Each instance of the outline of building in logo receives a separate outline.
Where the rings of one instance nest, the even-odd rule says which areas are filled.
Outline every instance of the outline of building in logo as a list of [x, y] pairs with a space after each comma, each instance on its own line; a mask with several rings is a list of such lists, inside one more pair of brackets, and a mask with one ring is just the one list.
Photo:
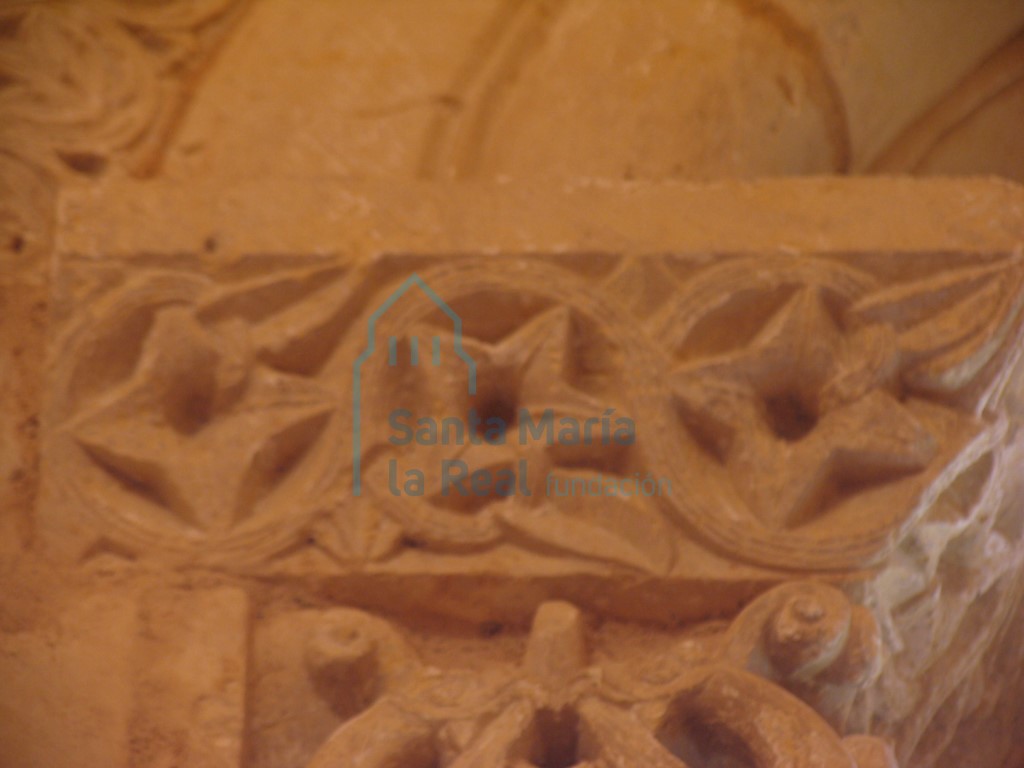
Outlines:
[[[378, 321], [392, 306], [414, 286], [418, 287], [430, 300], [452, 320], [455, 352], [469, 367], [467, 384], [469, 396], [476, 395], [476, 363], [462, 346], [462, 318], [414, 272], [373, 312], [368, 321], [368, 346], [356, 359], [353, 365], [353, 496], [360, 496], [362, 488], [361, 477], [361, 377], [363, 365], [376, 350], [376, 329]], [[397, 366], [397, 337], [391, 336], [388, 340], [389, 366]], [[432, 336], [431, 364], [440, 366], [440, 336]], [[410, 339], [410, 364], [419, 365], [419, 347], [417, 337]]]

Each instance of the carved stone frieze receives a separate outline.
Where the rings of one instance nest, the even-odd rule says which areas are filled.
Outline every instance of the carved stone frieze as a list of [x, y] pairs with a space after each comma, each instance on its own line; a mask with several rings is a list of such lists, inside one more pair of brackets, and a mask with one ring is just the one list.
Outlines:
[[[58, 563], [96, 573], [180, 573], [203, 584], [248, 583], [253, 619], [235, 612], [222, 637], [225, 649], [251, 638], [245, 701], [230, 693], [231, 746], [253, 765], [461, 765], [714, 765], [744, 760], [766, 765], [929, 766], [954, 753], [1021, 683], [1004, 673], [1015, 657], [1005, 638], [1019, 615], [1021, 566], [1020, 409], [1024, 295], [1017, 192], [997, 184], [877, 183], [779, 182], [729, 187], [579, 188], [541, 199], [516, 189], [418, 187], [405, 197], [369, 186], [356, 196], [329, 183], [240, 186], [214, 199], [192, 188], [115, 186], [67, 197], [54, 276], [43, 445], [43, 491], [34, 527], [41, 550]], [[193, 689], [182, 689], [131, 726], [129, 733], [156, 734], [187, 710]], [[446, 461], [487, 482], [444, 494]], [[133, 210], [135, 227], [104, 227], [106, 210]], [[323, 198], [336, 201], [332, 223], [315, 214]], [[994, 742], [987, 765], [1011, 748]], [[919, 225], [893, 226], [897, 211]]]
[[0, 397], [0, 765], [264, 768], [581, 768], [791, 766], [838, 768], [1018, 767], [1024, 710], [1024, 194], [993, 180], [838, 179], [682, 184], [665, 181], [804, 174], [992, 172], [1023, 179], [1024, 5], [784, 0], [498, 0], [377, 3], [357, 0], [9, 0], [0, 6]]
[[[686, 571], [679, 553], [697, 546], [757, 566], [824, 571], [852, 570], [882, 560], [965, 470], [982, 471], [1007, 435], [1008, 420], [988, 404], [998, 398], [1024, 328], [1024, 263], [1014, 254], [937, 269], [924, 259], [897, 284], [883, 284], [873, 270], [825, 254], [710, 257], [597, 255], [387, 258], [354, 268], [342, 260], [302, 257], [228, 277], [160, 267], [158, 258], [137, 260], [124, 280], [111, 262], [68, 264], [69, 279], [86, 285], [60, 302], [89, 300], [90, 313], [75, 313], [56, 341], [49, 447], [52, 516], [71, 503], [90, 516], [82, 532], [142, 556], [164, 552], [234, 562], [262, 562], [310, 540], [344, 570], [393, 561], [410, 549], [451, 561], [498, 548], [662, 576]], [[467, 493], [440, 470], [448, 461], [473, 471], [502, 466], [519, 473], [508, 493]], [[439, 343], [437, 362], [402, 367], [386, 354], [384, 339], [395, 339], [402, 355], [431, 338]], [[464, 433], [472, 415], [506, 422], [498, 441]], [[378, 309], [413, 275], [419, 282], [381, 316]], [[427, 476], [421, 494], [402, 486], [413, 470]], [[473, 362], [476, 393], [456, 383], [471, 373], [456, 347]], [[432, 297], [441, 295], [460, 322], [455, 331]], [[369, 331], [377, 340], [376, 355], [363, 361]], [[364, 493], [352, 494], [357, 458]], [[580, 434], [560, 432], [567, 424], [582, 425]]]

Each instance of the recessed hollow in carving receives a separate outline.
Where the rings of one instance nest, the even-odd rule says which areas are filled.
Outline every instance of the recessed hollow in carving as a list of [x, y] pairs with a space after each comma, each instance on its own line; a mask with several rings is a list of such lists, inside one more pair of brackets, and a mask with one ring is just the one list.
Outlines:
[[478, 396], [479, 404], [472, 406], [476, 408], [479, 421], [476, 426], [478, 435], [482, 438], [487, 437], [489, 431], [493, 433], [497, 425], [504, 425], [506, 430], [514, 430], [517, 423], [519, 406], [514, 393], [507, 390], [503, 392], [485, 393], [482, 400]]
[[676, 358], [682, 361], [724, 354], [747, 345], [762, 331], [768, 320], [780, 310], [793, 296], [800, 285], [793, 283], [785, 283], [769, 288], [759, 287], [739, 290], [723, 298], [720, 304], [709, 311], [692, 325], [675, 351]]
[[251, 512], [251, 508], [276, 488], [280, 487], [286, 478], [295, 471], [325, 427], [328, 417], [326, 412], [315, 413], [284, 428], [267, 438], [254, 454], [249, 467], [243, 478], [235, 511], [235, 519], [239, 520]]
[[[188, 386], [189, 391], [172, 391], [165, 400], [164, 414], [169, 424], [176, 430], [184, 435], [193, 435], [210, 422], [214, 412], [213, 394], [210, 386], [193, 388]], [[189, 384], [185, 383], [178, 390], [185, 388]], [[212, 385], [212, 380], [208, 383]]]
[[[551, 301], [539, 296], [508, 291], [480, 290], [465, 296], [456, 298], [449, 302], [451, 308], [462, 321], [462, 331], [464, 336], [492, 344], [497, 343], [552, 306]], [[426, 321], [441, 324], [450, 330], [452, 322], [439, 310], [430, 313]]]
[[101, 175], [105, 170], [108, 164], [108, 159], [102, 155], [90, 152], [58, 151], [57, 155], [68, 168], [77, 173], [86, 176], [93, 177]]
[[807, 407], [800, 397], [792, 393], [785, 393], [775, 396], [769, 397], [764, 400], [766, 418], [774, 434], [785, 441], [792, 442], [799, 441], [813, 430], [817, 423], [817, 415]]
[[98, 393], [107, 390], [130, 376], [138, 362], [144, 344], [152, 329], [159, 306], [135, 306], [114, 313], [112, 318], [85, 341], [82, 355], [73, 369], [70, 396], [75, 404]]
[[94, 462], [103, 469], [122, 489], [152, 505], [162, 509], [177, 509], [186, 518], [191, 518], [193, 511], [181, 507], [180, 500], [175, 499], [173, 494], [167, 489], [165, 479], [157, 467], [122, 456], [100, 445], [91, 445], [84, 440], [79, 443]]
[[720, 723], [711, 722], [696, 715], [679, 711], [668, 716], [662, 728], [657, 734], [658, 741], [674, 756], [680, 758], [687, 766], [700, 766], [710, 768], [757, 768], [758, 764], [750, 750], [739, 738]]
[[577, 765], [579, 758], [578, 749], [579, 717], [575, 711], [567, 708], [558, 710], [543, 708], [536, 713], [534, 723], [535, 733], [531, 761], [536, 768], [572, 768]]

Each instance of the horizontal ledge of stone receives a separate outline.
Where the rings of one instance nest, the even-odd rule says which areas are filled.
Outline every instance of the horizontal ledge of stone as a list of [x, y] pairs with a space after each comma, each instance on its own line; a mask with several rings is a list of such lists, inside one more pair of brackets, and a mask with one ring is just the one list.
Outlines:
[[813, 177], [712, 183], [641, 183], [588, 180], [568, 185], [449, 183], [326, 178], [241, 180], [232, 183], [111, 181], [63, 192], [57, 252], [96, 257], [135, 253], [192, 254], [215, 262], [246, 253], [335, 253], [358, 259], [386, 251], [427, 252], [653, 252], [918, 252], [1005, 253], [1019, 250], [1024, 242], [1024, 186], [993, 178]]

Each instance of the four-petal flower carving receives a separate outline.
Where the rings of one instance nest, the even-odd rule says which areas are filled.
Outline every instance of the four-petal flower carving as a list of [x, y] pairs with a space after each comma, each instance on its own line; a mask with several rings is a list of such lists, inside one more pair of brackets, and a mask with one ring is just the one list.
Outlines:
[[171, 515], [168, 519], [196, 531], [227, 531], [252, 515], [257, 503], [282, 482], [316, 437], [337, 400], [331, 394], [309, 379], [255, 365], [242, 322], [226, 322], [211, 330], [198, 323], [189, 307], [171, 307], [158, 312], [134, 373], [102, 401], [75, 419], [70, 428], [80, 446], [121, 485]]
[[772, 528], [795, 527], [823, 509], [830, 495], [845, 485], [885, 482], [924, 468], [937, 451], [933, 437], [892, 392], [898, 359], [894, 338], [885, 326], [866, 326], [848, 334], [841, 331], [820, 289], [808, 288], [797, 291], [744, 349], [680, 365], [671, 373], [671, 386], [684, 418], [695, 434], [730, 470], [740, 492], [755, 513]]
[[[444, 546], [491, 542], [505, 527], [545, 546], [647, 569], [666, 569], [671, 561], [670, 539], [656, 513], [635, 500], [605, 496], [599, 505], [580, 505], [577, 498], [561, 497], [556, 489], [568, 489], [574, 478], [625, 475], [635, 469], [635, 445], [613, 439], [614, 426], [631, 415], [615, 398], [615, 376], [624, 375], [610, 363], [578, 362], [583, 322], [569, 307], [557, 306], [543, 309], [510, 333], [492, 342], [466, 335], [460, 343], [476, 363], [477, 393], [469, 397], [464, 384], [465, 374], [454, 355], [441, 356], [446, 363], [404, 369], [393, 367], [379, 369], [394, 380], [380, 388], [389, 395], [386, 407], [398, 407], [428, 404], [428, 416], [437, 422], [450, 415], [468, 422], [467, 412], [473, 408], [484, 425], [493, 417], [509, 427], [500, 441], [467, 437], [459, 444], [414, 445], [402, 458], [403, 467], [416, 467], [429, 476], [423, 499], [389, 499], [389, 463], [394, 457], [384, 426], [386, 415], [378, 414], [375, 436], [368, 444], [365, 454], [377, 458], [368, 469], [369, 485], [416, 538]], [[477, 470], [518, 472], [516, 493], [462, 495], [450, 481], [446, 488], [440, 467], [444, 461], [463, 461], [469, 474]], [[445, 350], [455, 345], [452, 335], [418, 323], [404, 332], [406, 349], [412, 338], [438, 337]], [[579, 441], [559, 438], [559, 429], [564, 422], [579, 426]], [[544, 433], [542, 423], [546, 418], [552, 426]], [[610, 424], [607, 433], [601, 432], [601, 423]]]

